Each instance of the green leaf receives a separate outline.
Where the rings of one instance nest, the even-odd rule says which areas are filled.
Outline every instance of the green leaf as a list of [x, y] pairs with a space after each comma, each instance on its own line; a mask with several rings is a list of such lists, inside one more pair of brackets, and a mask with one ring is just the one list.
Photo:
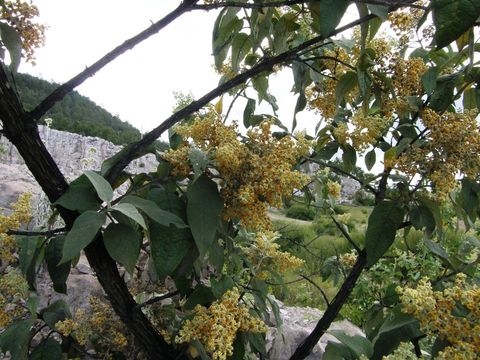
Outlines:
[[249, 52], [251, 48], [251, 39], [247, 34], [243, 33], [239, 33], [233, 38], [232, 45], [232, 69], [235, 73], [239, 71], [239, 66], [241, 62]]
[[72, 317], [68, 304], [63, 300], [57, 300], [46, 308], [41, 312], [44, 322], [53, 329], [58, 321], [62, 321], [68, 318]]
[[341, 343], [337, 343], [335, 342], [329, 341], [325, 349], [325, 352], [322, 357], [322, 360], [354, 360], [358, 358], [356, 356], [353, 352], [349, 347]]
[[66, 236], [64, 245], [62, 258], [59, 264], [63, 264], [79, 255], [81, 250], [82, 250], [92, 242], [106, 220], [106, 214], [90, 210], [81, 214], [75, 221], [71, 229]]
[[343, 162], [343, 167], [345, 171], [350, 172], [354, 170], [356, 163], [356, 159], [357, 159], [355, 150], [351, 145], [347, 144], [346, 144], [342, 146], [343, 150], [342, 158]]
[[33, 336], [31, 329], [35, 321], [35, 317], [23, 320], [17, 321], [8, 326], [0, 336], [0, 349], [4, 352], [10, 351], [10, 355], [12, 360], [26, 360], [28, 356], [29, 345], [30, 341]]
[[28, 360], [43, 360], [62, 359], [62, 351], [61, 344], [57, 341], [52, 338], [47, 338], [39, 344], [31, 354]]
[[477, 0], [432, 0], [431, 6], [432, 10], [433, 21], [436, 28], [435, 39], [437, 49], [445, 47], [465, 33], [469, 28], [473, 26], [480, 15], [480, 2]]
[[36, 274], [39, 253], [42, 242], [42, 238], [38, 237], [31, 237], [27, 236], [20, 238], [20, 247], [19, 258], [20, 268], [28, 283], [30, 288], [34, 289]]
[[380, 5], [367, 4], [367, 6], [371, 13], [375, 15], [382, 20], [385, 21], [387, 20], [388, 10], [388, 6]]
[[211, 278], [210, 283], [211, 281], [211, 289], [215, 297], [218, 299], [227, 291], [231, 289], [235, 286], [235, 284], [232, 278], [226, 274], [222, 274], [220, 278], [220, 279]]
[[120, 203], [125, 203], [130, 204], [136, 207], [145, 213], [149, 217], [156, 222], [161, 225], [168, 226], [171, 224], [178, 228], [184, 228], [188, 227], [185, 223], [180, 217], [169, 211], [167, 211], [161, 208], [154, 202], [150, 200], [144, 199], [136, 196], [128, 195], [122, 199]]
[[10, 66], [12, 72], [16, 72], [20, 63], [22, 55], [22, 40], [20, 35], [16, 29], [8, 24], [0, 21], [0, 31], [1, 39], [3, 43], [9, 52], [10, 57], [11, 61]]
[[105, 229], [103, 236], [103, 241], [108, 252], [113, 259], [125, 267], [126, 270], [132, 275], [140, 252], [142, 236], [137, 230], [130, 226], [120, 223], [116, 224], [112, 223]]
[[428, 234], [431, 234], [435, 228], [435, 219], [432, 213], [429, 208], [423, 205], [414, 206], [410, 212], [410, 219], [415, 229], [420, 230], [425, 228]]
[[66, 283], [68, 276], [70, 272], [71, 263], [72, 262], [68, 261], [60, 265], [58, 265], [62, 258], [62, 254], [64, 245], [66, 239], [65, 235], [58, 235], [50, 240], [46, 247], [45, 255], [45, 259], [47, 264], [47, 269], [50, 277], [53, 283], [53, 287], [56, 292], [62, 293], [66, 294], [67, 290]]
[[337, 338], [341, 343], [345, 345], [351, 350], [359, 357], [363, 354], [370, 358], [373, 354], [373, 345], [369, 340], [362, 336], [350, 336], [346, 334], [343, 330], [330, 330], [328, 332]]
[[295, 129], [297, 124], [297, 120], [296, 117], [297, 113], [305, 109], [307, 102], [305, 95], [303, 92], [301, 92], [298, 97], [294, 112], [294, 116], [292, 124], [292, 128], [291, 132], [293, 133]]
[[338, 152], [339, 146], [337, 142], [334, 141], [327, 144], [319, 150], [316, 156], [314, 157], [320, 159], [329, 160]]
[[246, 336], [250, 344], [255, 351], [265, 356], [267, 352], [266, 350], [265, 337], [264, 335], [260, 333], [256, 333], [248, 332]]
[[324, 37], [328, 37], [337, 26], [339, 24], [347, 9], [350, 1], [346, 0], [320, 0], [319, 18], [320, 24], [320, 32]]
[[462, 207], [471, 219], [475, 221], [477, 216], [480, 205], [480, 184], [467, 178], [461, 180], [462, 186], [459, 198], [459, 202]]
[[247, 128], [251, 126], [250, 121], [250, 117], [254, 114], [256, 106], [256, 101], [253, 99], [249, 98], [246, 106], [243, 113], [243, 123], [246, 129]]
[[343, 102], [345, 95], [346, 95], [357, 86], [357, 76], [356, 72], [352, 71], [349, 71], [342, 75], [337, 84], [336, 89], [336, 106], [338, 106]]
[[[151, 254], [157, 275], [161, 277], [172, 274], [182, 262], [189, 255], [196, 251], [194, 241], [189, 229], [169, 226], [163, 226], [169, 224], [161, 224], [157, 222], [149, 222], [149, 235], [151, 250]], [[181, 217], [185, 216], [186, 206], [175, 194], [160, 189], [156, 189], [149, 192], [149, 197], [155, 200], [156, 204], [164, 210]]]
[[187, 206], [187, 218], [196, 244], [199, 250], [201, 257], [205, 255], [215, 238], [216, 233], [220, 220], [220, 215], [223, 209], [223, 201], [218, 191], [217, 184], [205, 175], [203, 175], [196, 181], [189, 185], [187, 192], [188, 203]]
[[435, 66], [436, 67], [431, 67], [423, 74], [421, 79], [422, 81], [423, 86], [427, 94], [432, 94], [435, 89], [437, 80], [439, 73], [439, 68]]
[[123, 214], [138, 223], [142, 228], [147, 229], [147, 227], [144, 219], [135, 206], [129, 203], [121, 202], [111, 207], [110, 211], [117, 211]]
[[452, 103], [454, 99], [454, 95], [455, 83], [457, 78], [454, 74], [453, 76], [438, 77], [436, 87], [431, 97], [429, 104], [430, 107], [437, 112], [442, 112], [446, 110]]
[[188, 298], [184, 306], [184, 310], [193, 310], [197, 304], [204, 306], [209, 304], [216, 300], [216, 298], [213, 293], [211, 288], [208, 288], [207, 286], [200, 284], [195, 288], [193, 292]]
[[403, 221], [404, 217], [404, 209], [397, 202], [389, 201], [384, 201], [375, 206], [368, 220], [368, 225], [365, 238], [365, 246], [367, 254], [367, 266], [369, 267], [376, 263], [388, 249], [393, 242], [398, 228]]
[[220, 13], [214, 25], [212, 41], [212, 45], [216, 68], [219, 69], [226, 58], [230, 44], [233, 38], [243, 27], [243, 21], [236, 16], [238, 9], [232, 8], [224, 8]]
[[70, 184], [67, 190], [53, 205], [60, 205], [66, 209], [75, 211], [84, 212], [88, 210], [95, 210], [99, 208], [99, 203], [91, 183], [85, 175], [81, 175]]
[[94, 187], [100, 199], [105, 202], [110, 203], [113, 197], [113, 190], [110, 184], [100, 175], [93, 171], [84, 171], [85, 176], [88, 178]]
[[365, 157], [365, 164], [368, 171], [370, 171], [373, 167], [375, 164], [376, 160], [376, 156], [375, 149], [373, 149], [367, 153]]

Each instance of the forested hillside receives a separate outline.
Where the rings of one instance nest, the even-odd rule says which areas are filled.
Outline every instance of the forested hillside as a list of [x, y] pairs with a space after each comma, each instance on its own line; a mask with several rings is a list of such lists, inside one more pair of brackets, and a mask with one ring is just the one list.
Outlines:
[[[44, 119], [49, 118], [53, 119], [51, 127], [55, 129], [76, 133], [83, 135], [100, 137], [119, 145], [129, 143], [140, 139], [140, 132], [130, 124], [121, 120], [87, 98], [74, 91], [68, 95], [60, 102], [56, 105], [41, 119], [41, 123], [44, 123]], [[16, 78], [17, 90], [26, 110], [31, 110], [44, 98], [52, 92], [58, 85], [26, 74], [17, 73]]]

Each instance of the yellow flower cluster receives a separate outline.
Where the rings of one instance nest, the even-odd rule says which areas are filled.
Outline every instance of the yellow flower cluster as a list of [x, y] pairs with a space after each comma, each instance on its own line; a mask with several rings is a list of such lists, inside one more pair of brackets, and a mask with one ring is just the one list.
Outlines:
[[392, 76], [392, 81], [398, 97], [402, 97], [420, 95], [423, 93], [422, 76], [428, 70], [427, 66], [421, 58], [402, 59], [397, 58], [392, 61], [391, 69], [393, 73]]
[[3, 265], [11, 264], [15, 259], [14, 254], [17, 248], [14, 236], [8, 235], [6, 233], [9, 229], [14, 230], [19, 228], [22, 224], [26, 224], [31, 220], [30, 209], [31, 194], [26, 193], [21, 195], [20, 195], [16, 203], [12, 204], [12, 208], [13, 212], [9, 215], [0, 215], [0, 259]]
[[28, 62], [34, 63], [34, 53], [37, 48], [43, 46], [45, 37], [44, 34], [46, 28], [45, 25], [37, 23], [35, 21], [39, 14], [38, 8], [29, 1], [15, 0], [16, 1], [8, 0], [3, 2], [3, 5], [0, 11], [1, 15], [1, 19], [5, 20], [18, 31], [22, 39], [22, 46], [27, 63]]
[[[394, 12], [390, 12], [388, 15], [388, 19], [390, 23], [390, 27], [394, 30], [397, 36], [414, 31], [419, 22], [420, 18], [424, 15], [424, 10], [419, 8], [407, 7], [409, 8], [402, 8]], [[414, 4], [425, 6], [427, 2], [423, 0], [422, 1], [418, 1]]]
[[[305, 92], [309, 109], [317, 111], [325, 118], [330, 119], [334, 118], [336, 111], [336, 88], [338, 79], [349, 69], [345, 64], [350, 64], [352, 60], [351, 56], [343, 48], [336, 48], [332, 50], [325, 50], [324, 55], [326, 58], [323, 63], [326, 69], [329, 77], [324, 80], [319, 84], [315, 84], [307, 88]], [[352, 92], [346, 95], [347, 99], [353, 99], [354, 90]]]
[[196, 340], [200, 341], [204, 346], [207, 352], [211, 354], [213, 360], [224, 360], [233, 354], [233, 345], [237, 332], [247, 332], [262, 333], [266, 332], [268, 328], [261, 319], [253, 317], [246, 306], [239, 304], [240, 296], [238, 289], [235, 288], [226, 292], [221, 299], [214, 302], [207, 308], [198, 304], [194, 310], [194, 315], [193, 319], [185, 321], [178, 335], [175, 339], [176, 343], [186, 343]]
[[341, 195], [341, 184], [331, 180], [328, 180], [326, 185], [327, 187], [328, 194], [334, 198], [335, 199], [339, 199]]
[[[413, 315], [420, 323], [422, 330], [429, 334], [437, 334], [448, 341], [451, 345], [446, 348], [439, 354], [438, 359], [474, 359], [480, 352], [480, 309], [478, 305], [480, 301], [480, 288], [476, 285], [470, 285], [466, 283], [466, 278], [465, 274], [458, 274], [453, 286], [442, 291], [434, 291], [427, 279], [422, 279], [416, 288], [397, 288], [402, 305], [402, 311]], [[460, 304], [469, 311], [465, 316], [458, 316], [452, 311]]]
[[350, 140], [352, 145], [357, 151], [362, 152], [377, 141], [389, 127], [392, 121], [390, 118], [377, 115], [373, 116], [364, 115], [360, 110], [354, 114], [351, 120], [351, 131], [345, 123], [341, 123], [333, 129], [333, 134], [338, 142], [344, 145]]
[[358, 257], [358, 255], [357, 254], [353, 252], [348, 252], [350, 253], [345, 253], [340, 255], [339, 257], [339, 261], [342, 266], [348, 269], [352, 268], [356, 262]]
[[0, 328], [4, 328], [9, 325], [12, 321], [28, 312], [23, 303], [29, 294], [29, 288], [27, 283], [18, 269], [13, 269], [5, 274], [0, 275]]
[[256, 269], [261, 273], [271, 267], [275, 267], [278, 271], [282, 273], [288, 270], [295, 269], [304, 265], [304, 260], [298, 258], [287, 252], [280, 251], [280, 245], [275, 242], [280, 236], [280, 234], [272, 231], [266, 231], [262, 232], [257, 232], [254, 243], [243, 249], [248, 258]]
[[172, 150], [165, 153], [164, 159], [170, 162], [173, 167], [174, 174], [187, 174], [192, 170], [188, 162], [188, 152], [194, 147], [203, 151], [213, 160], [220, 179], [221, 194], [225, 202], [223, 215], [225, 219], [240, 219], [244, 226], [250, 229], [271, 229], [271, 222], [267, 214], [268, 206], [280, 207], [282, 196], [290, 196], [294, 189], [299, 189], [306, 185], [309, 179], [306, 175], [292, 169], [298, 159], [309, 151], [309, 143], [302, 134], [296, 134], [296, 140], [288, 136], [278, 139], [274, 138], [271, 133], [271, 122], [267, 121], [260, 124], [258, 128], [248, 131], [245, 142], [241, 142], [238, 137], [236, 124], [230, 125], [223, 124], [219, 115], [212, 111], [204, 118], [198, 118], [189, 126], [180, 126], [175, 130], [186, 139], [191, 138], [194, 144], [185, 145], [177, 150]]
[[77, 340], [80, 345], [84, 346], [88, 344], [92, 344], [96, 351], [105, 355], [111, 352], [112, 350], [119, 351], [125, 350], [128, 344], [124, 326], [115, 314], [113, 310], [109, 305], [95, 297], [91, 296], [89, 300], [90, 306], [89, 310], [83, 309], [78, 309], [75, 313], [74, 319], [66, 319], [55, 324], [55, 328], [64, 336], [72, 336]]
[[480, 151], [480, 128], [476, 121], [476, 111], [466, 111], [462, 113], [447, 112], [441, 115], [428, 108], [422, 112], [422, 121], [428, 130], [425, 144], [421, 147], [411, 147], [393, 163], [400, 170], [412, 176], [418, 173], [422, 174], [433, 182], [438, 199], [444, 198], [455, 186], [455, 175], [460, 172], [471, 178], [475, 178], [480, 170], [480, 159], [478, 155]]

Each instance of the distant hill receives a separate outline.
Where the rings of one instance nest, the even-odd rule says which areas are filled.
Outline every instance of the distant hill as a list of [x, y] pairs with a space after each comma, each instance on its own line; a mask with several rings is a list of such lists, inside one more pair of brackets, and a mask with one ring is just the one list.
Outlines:
[[[73, 91], [57, 104], [42, 118], [40, 123], [44, 124], [44, 118], [53, 118], [52, 128], [82, 135], [99, 137], [118, 145], [128, 144], [141, 138], [141, 134], [137, 129], [128, 123], [121, 120], [76, 91]], [[54, 90], [58, 85], [35, 77], [30, 75], [17, 73], [15, 79], [19, 95], [27, 111], [33, 109], [42, 100]]]

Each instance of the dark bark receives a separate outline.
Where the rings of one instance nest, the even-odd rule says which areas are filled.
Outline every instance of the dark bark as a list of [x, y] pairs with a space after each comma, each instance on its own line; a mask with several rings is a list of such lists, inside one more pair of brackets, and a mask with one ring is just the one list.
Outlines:
[[333, 300], [330, 304], [322, 317], [319, 321], [314, 329], [307, 337], [297, 348], [293, 355], [290, 358], [290, 360], [298, 360], [305, 359], [311, 352], [320, 339], [325, 333], [338, 315], [341, 309], [351, 293], [358, 279], [366, 265], [366, 253], [364, 250], [359, 253], [357, 260], [352, 269]]
[[[37, 125], [30, 119], [23, 109], [15, 93], [12, 88], [2, 67], [0, 65], [0, 118], [3, 124], [3, 130], [5, 135], [17, 149], [40, 186], [52, 204], [68, 189], [68, 184], [39, 136]], [[103, 244], [100, 234], [85, 250], [86, 256], [100, 283], [107, 295], [116, 313], [134, 335], [136, 339], [146, 352], [150, 359], [171, 359], [175, 357], [172, 347], [168, 345], [153, 327], [134, 300], [119, 273], [115, 261], [110, 257]], [[58, 206], [60, 214], [66, 223], [66, 227], [70, 229], [78, 214]]]

